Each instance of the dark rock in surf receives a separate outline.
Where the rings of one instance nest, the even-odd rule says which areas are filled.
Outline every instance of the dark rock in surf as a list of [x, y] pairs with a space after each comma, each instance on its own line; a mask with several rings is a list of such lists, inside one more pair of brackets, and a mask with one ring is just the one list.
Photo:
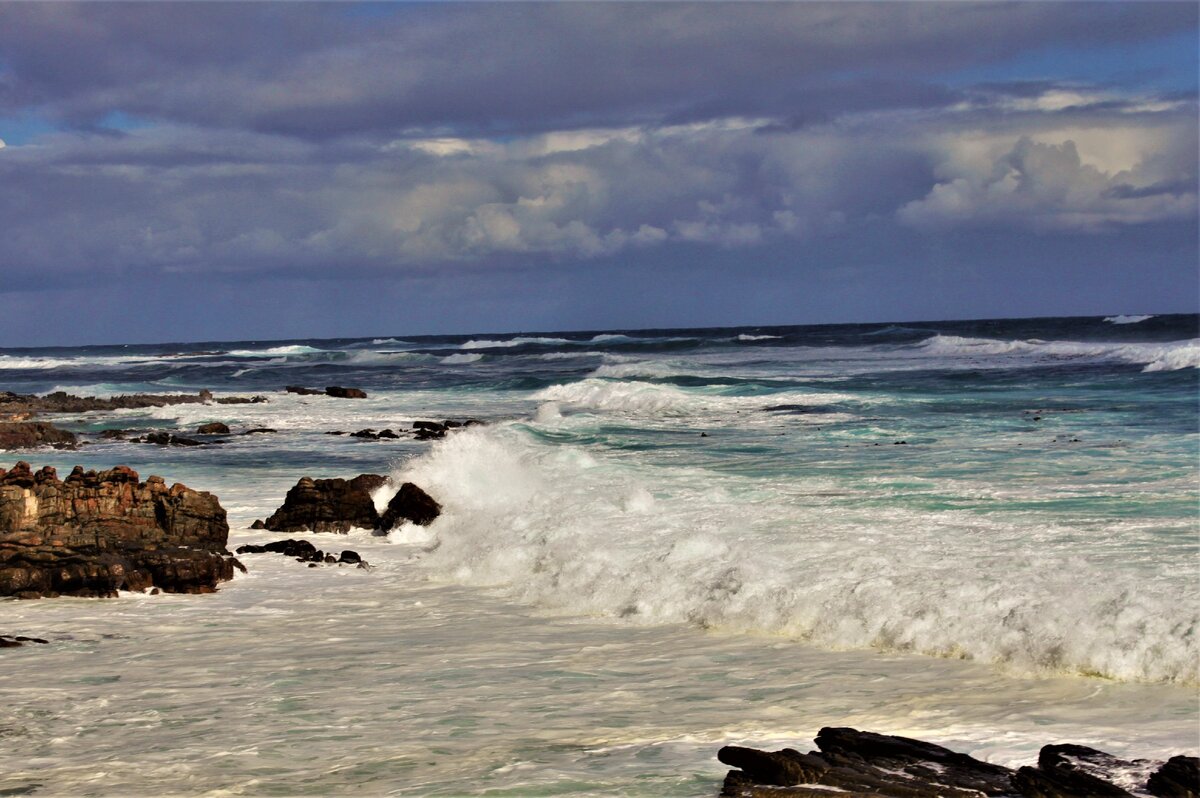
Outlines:
[[[154, 432], [133, 440], [136, 442], [142, 442], [162, 446], [188, 447], [205, 445], [205, 443], [194, 439], [180, 436], [165, 432]], [[211, 441], [210, 443], [219, 443], [219, 441]]]
[[65, 480], [60, 481], [51, 466], [33, 472], [27, 462], [19, 462], [9, 471], [0, 470], [0, 594], [28, 598], [62, 596], [111, 597], [119, 590], [143, 590], [156, 586], [167, 592], [194, 593], [213, 592], [218, 582], [230, 579], [238, 564], [225, 548], [228, 532], [225, 512], [213, 494], [195, 491], [177, 483], [169, 488], [161, 477], [153, 476], [140, 483], [137, 472], [122, 465], [99, 473], [76, 466]]
[[325, 390], [326, 395], [337, 398], [342, 398], [363, 399], [367, 398], [367, 393], [358, 388], [335, 386], [328, 386]]
[[243, 397], [225, 397], [215, 398], [209, 390], [203, 390], [193, 395], [183, 395], [169, 394], [165, 395], [143, 394], [122, 395], [109, 398], [81, 397], [59, 391], [41, 396], [16, 394], [11, 392], [0, 392], [0, 411], [7, 415], [18, 413], [74, 413], [131, 409], [201, 403], [232, 404], [258, 403], [267, 401], [263, 396]]
[[264, 523], [261, 519], [257, 519], [250, 525], [250, 529], [255, 530], [262, 530], [266, 528]]
[[818, 750], [803, 754], [791, 748], [773, 752], [730, 746], [720, 749], [718, 760], [739, 769], [728, 772], [720, 795], [741, 798], [812, 798], [829, 795], [831, 791], [875, 798], [963, 798], [983, 796], [1025, 796], [1029, 798], [1066, 798], [1070, 796], [1130, 796], [1120, 783], [1132, 784], [1147, 779], [1138, 789], [1159, 796], [1196, 796], [1200, 788], [1200, 761], [1193, 757], [1174, 757], [1145, 779], [1154, 764], [1146, 760], [1125, 761], [1089, 747], [1073, 745], [1046, 745], [1039, 754], [1038, 766], [1012, 770], [915, 739], [863, 732], [847, 728], [822, 728], [816, 739]]
[[1159, 798], [1200, 798], [1200, 757], [1179, 755], [1172, 757], [1150, 776], [1147, 782], [1147, 792]]
[[410, 482], [405, 482], [392, 498], [380, 520], [379, 528], [385, 532], [406, 521], [419, 525], [428, 525], [441, 514], [441, 506], [422, 489]]
[[244, 435], [269, 434], [278, 432], [276, 429], [261, 427], [259, 428], [253, 428], [242, 432], [239, 434]]
[[278, 553], [290, 557], [300, 562], [306, 562], [316, 564], [359, 564], [364, 562], [358, 554], [351, 550], [344, 550], [339, 557], [318, 549], [310, 542], [305, 540], [288, 539], [260, 545], [250, 544], [240, 546], [235, 552], [239, 554]]
[[76, 434], [60, 429], [49, 423], [32, 421], [25, 422], [8, 422], [0, 423], [0, 449], [27, 449], [45, 446], [62, 449], [75, 447], [77, 443]]
[[287, 493], [284, 503], [265, 522], [265, 529], [283, 532], [300, 532], [304, 531], [344, 533], [353, 527], [368, 529], [377, 529], [380, 520], [370, 494], [386, 482], [386, 478], [380, 475], [364, 474], [352, 479], [319, 479], [303, 478]]
[[230, 428], [225, 424], [221, 422], [212, 422], [200, 426], [197, 430], [197, 434], [203, 434], [207, 435], [216, 434], [230, 434]]
[[378, 439], [398, 439], [400, 436], [390, 429], [384, 429], [375, 437]]
[[312, 389], [300, 386], [285, 386], [285, 392], [300, 395], [324, 395], [325, 392], [317, 389]]
[[430, 421], [415, 421], [412, 426], [412, 429], [417, 430], [426, 430], [434, 432], [440, 432], [444, 433], [447, 429], [446, 425]]

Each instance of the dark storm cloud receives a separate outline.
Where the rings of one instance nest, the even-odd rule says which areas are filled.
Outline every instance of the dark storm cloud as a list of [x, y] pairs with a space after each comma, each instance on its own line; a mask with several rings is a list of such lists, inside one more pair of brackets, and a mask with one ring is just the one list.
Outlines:
[[392, 13], [355, 15], [346, 4], [12, 4], [0, 5], [0, 107], [12, 111], [35, 109], [72, 125], [96, 124], [115, 111], [154, 119], [316, 138], [352, 134], [391, 135], [406, 128], [445, 128], [460, 132], [524, 132], [584, 125], [607, 125], [769, 114], [792, 118], [824, 118], [841, 110], [901, 104], [927, 105], [945, 99], [945, 90], [921, 82], [941, 69], [984, 62], [1047, 46], [1090, 46], [1138, 41], [1195, 27], [1196, 8], [1186, 3], [1146, 4], [1081, 3], [956, 4], [519, 4], [382, 7]]

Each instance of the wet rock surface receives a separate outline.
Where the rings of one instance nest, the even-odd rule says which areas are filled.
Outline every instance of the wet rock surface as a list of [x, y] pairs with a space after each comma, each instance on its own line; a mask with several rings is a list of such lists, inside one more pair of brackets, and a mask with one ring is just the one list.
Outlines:
[[1079, 745], [1048, 745], [1042, 749], [1037, 766], [1015, 770], [988, 763], [923, 741], [844, 728], [822, 728], [816, 739], [818, 750], [805, 754], [790, 748], [772, 752], [727, 745], [718, 752], [718, 760], [735, 768], [725, 778], [721, 795], [730, 798], [794, 798], [845, 794], [875, 798], [961, 798], [985, 796], [1023, 796], [1027, 798], [1066, 798], [1070, 796], [1129, 796], [1135, 793], [1196, 798], [1200, 793], [1200, 759], [1181, 755], [1162, 763], [1145, 760], [1123, 760], [1098, 750]]
[[34, 644], [47, 645], [49, 641], [41, 638], [19, 635], [15, 636], [11, 635], [0, 634], [0, 648], [12, 648], [21, 647], [27, 644]]
[[377, 474], [364, 474], [352, 479], [313, 479], [305, 476], [287, 493], [284, 503], [265, 522], [255, 521], [252, 528], [283, 532], [345, 533], [354, 528], [387, 531], [404, 522], [427, 525], [441, 514], [441, 505], [414, 483], [404, 482], [390, 500], [382, 516], [377, 512], [371, 494], [387, 483], [387, 478]]
[[230, 428], [225, 424], [221, 422], [212, 422], [199, 426], [197, 430], [197, 434], [203, 434], [207, 435], [216, 434], [230, 434]]
[[379, 521], [379, 529], [385, 532], [402, 523], [409, 522], [419, 525], [428, 525], [440, 515], [442, 506], [420, 488], [411, 482], [404, 482], [391, 500]]
[[75, 448], [78, 439], [74, 433], [60, 429], [49, 423], [32, 421], [0, 423], [0, 449], [25, 449], [46, 446], [57, 448]]
[[307, 540], [287, 539], [260, 545], [250, 544], [237, 547], [236, 554], [278, 553], [293, 558], [300, 562], [314, 563], [355, 565], [362, 568], [370, 568], [369, 564], [364, 561], [358, 553], [352, 550], [344, 550], [338, 555], [324, 552]]
[[346, 398], [363, 399], [367, 398], [366, 392], [358, 388], [338, 386], [327, 386], [322, 390], [309, 388], [302, 386], [289, 385], [285, 387], [285, 392], [300, 395], [324, 395], [336, 398]]
[[161, 477], [153, 476], [140, 483], [138, 473], [123, 465], [99, 473], [77, 466], [65, 480], [59, 480], [54, 469], [48, 466], [34, 472], [27, 462], [19, 462], [9, 470], [0, 469], [0, 595], [27, 598], [62, 596], [111, 597], [119, 590], [144, 590], [153, 586], [169, 592], [197, 593], [212, 592], [219, 582], [230, 579], [239, 564], [226, 549], [228, 530], [225, 511], [213, 494], [196, 491], [178, 483], [169, 487]]
[[304, 476], [287, 494], [284, 503], [263, 523], [267, 530], [283, 532], [298, 532], [303, 531], [345, 533], [352, 527], [374, 529], [379, 526], [379, 516], [370, 495], [387, 481], [384, 476], [373, 474], [364, 474], [349, 480], [339, 478], [329, 479], [312, 479]]

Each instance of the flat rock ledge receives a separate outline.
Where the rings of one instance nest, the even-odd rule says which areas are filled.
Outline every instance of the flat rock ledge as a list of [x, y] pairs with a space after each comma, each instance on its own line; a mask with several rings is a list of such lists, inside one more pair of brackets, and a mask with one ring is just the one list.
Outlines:
[[363, 474], [351, 479], [315, 479], [304, 477], [287, 493], [284, 503], [264, 522], [256, 522], [253, 528], [281, 532], [347, 533], [351, 527], [374, 530], [384, 533], [405, 521], [426, 526], [440, 515], [441, 505], [413, 483], [405, 482], [395, 491], [382, 515], [377, 511], [371, 494], [390, 483], [383, 475]]
[[832, 795], [849, 795], [865, 798], [978, 798], [982, 796], [1044, 798], [1151, 795], [1160, 798], [1198, 798], [1200, 794], [1200, 758], [1178, 755], [1166, 761], [1123, 760], [1087, 746], [1066, 744], [1048, 745], [1041, 749], [1037, 766], [1012, 769], [995, 765], [920, 740], [828, 726], [820, 731], [815, 741], [819, 750], [804, 754], [791, 748], [772, 752], [734, 746], [719, 749], [718, 760], [737, 769], [727, 774], [720, 795], [726, 798], [828, 798]]
[[137, 472], [123, 465], [99, 473], [76, 466], [65, 480], [59, 480], [54, 468], [47, 466], [35, 472], [23, 460], [7, 471], [0, 467], [0, 596], [31, 598], [63, 596], [112, 597], [120, 590], [142, 591], [152, 587], [175, 593], [212, 593], [219, 582], [231, 579], [235, 568], [244, 568], [226, 549], [228, 534], [227, 514], [213, 494], [195, 491], [177, 483], [169, 487], [161, 477], [151, 476], [141, 483]]

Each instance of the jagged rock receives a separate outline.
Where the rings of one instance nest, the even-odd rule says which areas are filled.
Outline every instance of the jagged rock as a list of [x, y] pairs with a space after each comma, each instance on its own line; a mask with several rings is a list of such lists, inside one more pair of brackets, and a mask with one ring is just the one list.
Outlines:
[[337, 398], [346, 398], [363, 399], [367, 398], [367, 394], [359, 388], [350, 388], [338, 386], [328, 386], [325, 390], [326, 395]]
[[221, 422], [212, 422], [200, 426], [197, 430], [197, 434], [230, 434], [230, 428], [225, 424]]
[[1171, 758], [1149, 777], [1147, 784], [1147, 792], [1159, 798], [1200, 798], [1200, 757], [1178, 755]]
[[435, 422], [427, 421], [415, 421], [411, 427], [415, 430], [426, 430], [434, 432], [440, 432], [444, 433], [447, 429], [446, 425]]
[[301, 395], [324, 395], [324, 391], [298, 386], [285, 386], [285, 392]]
[[387, 507], [379, 522], [379, 528], [385, 532], [406, 520], [419, 525], [428, 525], [441, 514], [441, 506], [422, 489], [410, 482], [405, 482], [389, 502]]
[[287, 494], [284, 503], [265, 522], [266, 529], [283, 532], [297, 532], [304, 531], [345, 533], [352, 527], [375, 529], [379, 524], [379, 516], [371, 499], [370, 493], [387, 481], [382, 475], [364, 474], [350, 480], [302, 478]]
[[436, 429], [423, 427], [419, 428], [414, 426], [415, 432], [414, 438], [419, 441], [430, 440], [436, 440], [444, 438], [446, 434], [445, 429]]
[[363, 429], [350, 434], [353, 437], [363, 439], [376, 440], [379, 436], [372, 429], [369, 428]]
[[[1037, 767], [1023, 767], [1015, 771], [922, 741], [843, 728], [823, 728], [815, 739], [819, 750], [804, 754], [792, 749], [770, 752], [727, 745], [718, 752], [719, 761], [740, 769], [728, 772], [721, 795], [740, 798], [812, 798], [829, 795], [833, 791], [868, 798], [962, 798], [984, 796], [1023, 796], [1027, 798], [1065, 798], [1079, 796], [1130, 796], [1118, 783], [1134, 784], [1154, 767], [1148, 760], [1126, 761], [1089, 747], [1074, 745], [1047, 745], [1041, 750]], [[1159, 796], [1188, 796], [1195, 798], [1200, 784], [1200, 761], [1193, 757], [1174, 757], [1151, 775], [1140, 790]]]
[[0, 470], [0, 594], [27, 598], [62, 595], [87, 596], [112, 596], [120, 589], [141, 590], [155, 586], [169, 592], [213, 592], [218, 582], [232, 578], [233, 569], [241, 565], [226, 551], [228, 528], [225, 512], [213, 494], [195, 491], [177, 483], [169, 488], [161, 477], [153, 476], [140, 483], [137, 472], [122, 465], [99, 473], [76, 466], [66, 480], [60, 481], [54, 469], [47, 466], [34, 473], [27, 462], [19, 462], [9, 471]]
[[0, 449], [25, 449], [43, 446], [52, 446], [56, 448], [74, 448], [77, 441], [75, 434], [68, 431], [59, 429], [52, 424], [43, 422], [25, 421], [27, 422], [8, 422], [0, 423]]

